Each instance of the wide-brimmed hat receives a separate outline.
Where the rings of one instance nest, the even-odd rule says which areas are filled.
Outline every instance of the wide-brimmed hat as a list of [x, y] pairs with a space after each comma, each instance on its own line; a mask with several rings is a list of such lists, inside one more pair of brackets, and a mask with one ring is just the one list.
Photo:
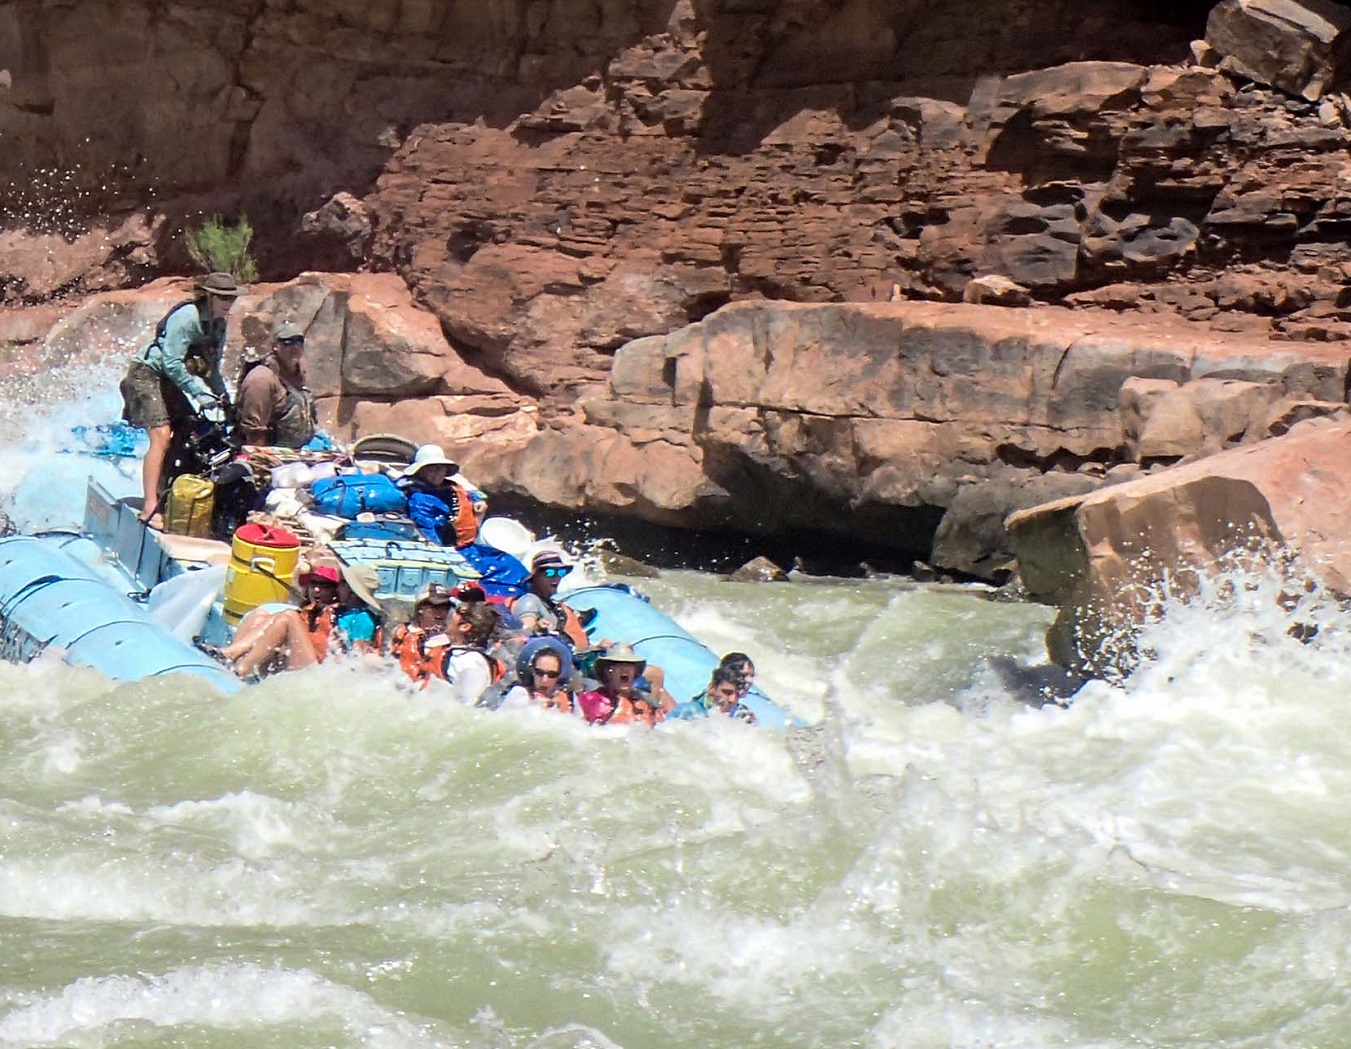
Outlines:
[[605, 650], [604, 654], [595, 661], [598, 670], [606, 664], [634, 664], [637, 668], [636, 673], [640, 675], [647, 665], [645, 660], [636, 653], [629, 643], [616, 643]]
[[312, 584], [316, 582], [326, 582], [336, 585], [339, 580], [339, 571], [335, 566], [326, 564], [314, 566], [301, 574], [300, 581], [302, 585]]
[[380, 585], [379, 574], [372, 565], [352, 565], [342, 564], [340, 568], [341, 575], [355, 595], [366, 605], [376, 611], [381, 611], [381, 606], [375, 595]]
[[274, 330], [273, 336], [276, 341], [304, 340], [306, 334], [305, 329], [297, 323], [290, 321], [280, 323]]
[[427, 444], [419, 447], [416, 452], [412, 463], [404, 472], [405, 477], [416, 476], [420, 470], [427, 466], [438, 465], [445, 465], [452, 474], [458, 472], [459, 468], [457, 463], [447, 458], [443, 450], [439, 445]]
[[564, 556], [561, 551], [550, 549], [538, 551], [531, 559], [529, 566], [530, 574], [533, 575], [550, 568], [564, 570], [559, 574], [564, 575], [571, 571], [574, 567]]
[[236, 298], [244, 294], [245, 288], [232, 274], [225, 272], [213, 272], [197, 280], [194, 285], [197, 291], [221, 298]]

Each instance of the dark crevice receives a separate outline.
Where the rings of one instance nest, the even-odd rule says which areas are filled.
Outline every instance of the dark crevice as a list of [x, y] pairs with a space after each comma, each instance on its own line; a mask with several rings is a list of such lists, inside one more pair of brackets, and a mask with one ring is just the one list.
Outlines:
[[[539, 534], [551, 533], [570, 544], [584, 545], [607, 538], [624, 554], [661, 569], [693, 569], [727, 574], [758, 555], [766, 557], [785, 569], [797, 569], [809, 575], [860, 577], [872, 572], [909, 574], [921, 554], [849, 535], [798, 527], [771, 534], [757, 534], [732, 527], [699, 531], [676, 529], [621, 515], [581, 513], [553, 508], [520, 496], [502, 495], [492, 497], [492, 511], [514, 517]], [[935, 529], [942, 509], [920, 508], [912, 511]]]

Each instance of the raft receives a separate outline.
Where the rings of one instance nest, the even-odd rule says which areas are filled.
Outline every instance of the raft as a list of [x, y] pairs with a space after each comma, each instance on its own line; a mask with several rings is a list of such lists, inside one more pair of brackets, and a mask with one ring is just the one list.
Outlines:
[[[214, 644], [224, 644], [233, 632], [212, 589], [231, 556], [231, 546], [223, 542], [147, 531], [136, 518], [136, 507], [91, 480], [87, 493], [84, 531], [0, 539], [0, 656], [15, 663], [30, 660], [49, 648], [63, 650], [67, 662], [93, 667], [121, 682], [185, 671], [205, 679], [220, 693], [236, 692], [241, 682], [185, 639], [194, 635]], [[590, 638], [629, 642], [642, 657], [664, 669], [667, 690], [680, 702], [703, 692], [719, 657], [641, 594], [624, 584], [580, 585], [559, 594], [575, 609], [596, 612], [587, 629]], [[462, 552], [415, 540], [339, 539], [328, 546], [343, 563], [371, 565], [381, 578], [377, 597], [393, 606], [409, 606], [423, 587], [433, 582], [448, 586], [481, 576]], [[783, 730], [790, 722], [786, 713], [755, 688], [744, 700], [762, 726]], [[182, 594], [168, 615], [151, 613], [164, 590]], [[194, 601], [195, 592], [205, 588], [205, 601]]]
[[108, 580], [64, 549], [60, 538], [14, 536], [0, 539], [0, 656], [11, 662], [29, 662], [47, 650], [60, 651], [66, 663], [94, 668], [116, 681], [133, 681], [183, 672], [203, 679], [221, 694], [235, 692], [241, 684], [230, 672], [188, 643], [178, 640], [157, 623], [141, 605], [112, 587]]
[[[712, 671], [719, 664], [719, 657], [662, 611], [651, 605], [648, 599], [625, 584], [583, 585], [559, 593], [559, 598], [577, 611], [594, 610], [597, 615], [585, 628], [591, 638], [628, 642], [647, 662], [660, 666], [665, 674], [665, 687], [679, 703], [705, 691]], [[777, 730], [787, 729], [789, 722], [787, 714], [753, 686], [750, 692], [742, 701], [756, 717], [758, 724]]]

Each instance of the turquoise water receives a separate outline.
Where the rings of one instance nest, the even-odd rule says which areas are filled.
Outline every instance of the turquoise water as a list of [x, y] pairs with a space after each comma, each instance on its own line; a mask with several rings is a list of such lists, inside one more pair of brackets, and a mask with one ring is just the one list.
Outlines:
[[[1090, 685], [1070, 709], [1030, 707], [1008, 691], [986, 657], [1039, 660], [1047, 610], [893, 580], [735, 584], [697, 573], [672, 573], [642, 586], [714, 649], [750, 651], [766, 689], [810, 725], [784, 736], [725, 721], [595, 729], [543, 711], [509, 716], [456, 707], [435, 693], [409, 694], [389, 672], [319, 666], [220, 698], [183, 679], [121, 686], [55, 662], [0, 667], [0, 1046], [381, 1047], [835, 1046], [902, 1047], [1334, 1046], [1350, 1044], [1351, 732], [1344, 711], [1351, 675], [1344, 623], [1329, 609], [1305, 610], [1324, 627], [1311, 645], [1295, 643], [1264, 579], [1172, 606], [1146, 643], [1152, 658], [1124, 688]], [[4, 453], [13, 472], [31, 455], [16, 443]]]

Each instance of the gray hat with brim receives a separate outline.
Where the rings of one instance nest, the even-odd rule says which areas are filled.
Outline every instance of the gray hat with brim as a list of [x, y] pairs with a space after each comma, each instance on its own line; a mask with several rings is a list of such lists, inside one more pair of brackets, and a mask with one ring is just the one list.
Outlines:
[[298, 324], [289, 321], [279, 324], [274, 331], [274, 339], [280, 341], [304, 339], [306, 335], [305, 329]]
[[626, 643], [617, 643], [606, 649], [603, 655], [596, 659], [596, 665], [599, 670], [604, 664], [629, 664], [637, 666], [636, 672], [640, 675], [647, 665], [645, 660], [635, 652], [632, 646]]
[[381, 605], [375, 594], [380, 584], [378, 571], [371, 565], [352, 565], [342, 564], [339, 568], [342, 577], [355, 595], [365, 604], [377, 613], [382, 611]]
[[214, 296], [224, 298], [236, 298], [244, 294], [245, 288], [233, 275], [225, 272], [213, 272], [197, 280], [195, 286], [198, 291]]

